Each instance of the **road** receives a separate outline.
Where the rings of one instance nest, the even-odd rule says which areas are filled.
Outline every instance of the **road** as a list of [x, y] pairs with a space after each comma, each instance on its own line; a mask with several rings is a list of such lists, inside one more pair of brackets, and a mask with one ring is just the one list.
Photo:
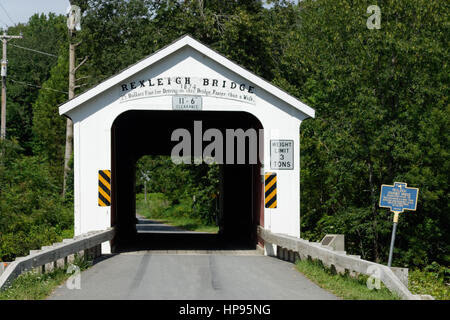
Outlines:
[[[140, 300], [144, 299], [199, 300], [284, 300], [337, 299], [334, 295], [322, 289], [296, 271], [293, 264], [271, 257], [263, 256], [257, 250], [221, 248], [217, 250], [203, 249], [186, 250], [156, 249], [145, 250], [141, 249], [134, 251], [123, 251], [118, 254], [106, 255], [99, 259], [93, 266], [81, 273], [80, 289], [68, 289], [66, 283], [58, 288], [47, 298], [53, 300], [76, 300], [81, 299], [94, 300], [101, 299]], [[172, 234], [174, 232], [179, 235], [183, 233], [176, 229], [150, 221], [141, 219], [138, 226], [138, 231], [153, 235], [164, 233]]]

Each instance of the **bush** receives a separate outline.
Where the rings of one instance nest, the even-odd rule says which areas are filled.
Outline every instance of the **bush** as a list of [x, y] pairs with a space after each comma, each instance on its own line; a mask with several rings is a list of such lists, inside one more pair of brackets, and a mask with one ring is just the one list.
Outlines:
[[64, 201], [60, 194], [61, 188], [57, 179], [52, 176], [52, 167], [38, 157], [20, 155], [21, 149], [14, 141], [4, 141], [0, 146], [4, 151], [0, 168], [0, 260], [10, 261], [18, 256], [27, 255], [29, 251], [59, 241], [64, 237], [69, 237], [73, 235], [73, 209], [71, 204]]
[[409, 287], [410, 291], [414, 294], [427, 294], [432, 295], [435, 299], [442, 300], [450, 300], [450, 269], [446, 267], [442, 266], [435, 262], [427, 266], [422, 270], [417, 269], [409, 272]]
[[137, 203], [141, 203], [143, 198], [138, 194], [144, 192], [144, 172], [150, 179], [146, 182], [148, 197], [151, 197], [152, 206], [146, 209], [142, 208], [154, 218], [169, 216], [183, 216], [199, 220], [203, 225], [211, 225], [215, 223], [218, 212], [216, 200], [219, 192], [219, 165], [209, 165], [205, 163], [197, 165], [174, 164], [169, 156], [144, 156], [137, 163], [136, 168], [136, 185]]

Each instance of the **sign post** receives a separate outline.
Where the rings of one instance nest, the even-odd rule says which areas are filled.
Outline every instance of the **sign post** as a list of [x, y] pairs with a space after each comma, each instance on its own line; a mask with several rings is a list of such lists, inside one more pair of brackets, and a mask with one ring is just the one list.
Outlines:
[[393, 227], [392, 235], [391, 240], [389, 255], [388, 263], [388, 267], [391, 267], [393, 253], [395, 238], [396, 231], [398, 220], [399, 212], [394, 212]]
[[141, 171], [143, 179], [144, 179], [144, 187], [145, 201], [147, 204], [147, 186], [146, 188], [147, 183], [150, 179], [148, 175], [149, 172], [148, 171], [146, 172]]
[[391, 267], [396, 232], [398, 221], [399, 214], [406, 210], [414, 211], [416, 210], [419, 188], [408, 188], [406, 183], [400, 182], [395, 182], [394, 186], [390, 185], [381, 185], [380, 199], [379, 206], [382, 207], [389, 208], [394, 213], [393, 224], [393, 228], [391, 240], [389, 256], [388, 263], [388, 267]]

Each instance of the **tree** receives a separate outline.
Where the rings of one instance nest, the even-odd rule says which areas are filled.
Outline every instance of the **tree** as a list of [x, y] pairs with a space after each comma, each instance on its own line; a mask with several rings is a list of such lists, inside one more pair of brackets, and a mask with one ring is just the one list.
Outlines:
[[377, 261], [387, 261], [392, 216], [384, 209], [377, 208], [381, 183], [391, 184], [395, 181], [406, 181], [408, 185], [421, 188], [417, 213], [402, 214], [397, 246], [399, 254], [396, 261], [401, 264], [425, 265], [435, 259], [448, 264], [448, 235], [443, 231], [449, 226], [448, 207], [449, 132], [448, 111], [448, 57], [448, 41], [445, 35], [448, 30], [448, 5], [443, 1], [411, 1], [381, 2], [381, 30], [366, 29], [367, 3], [363, 1], [322, 1], [300, 1], [298, 22], [285, 40], [288, 44], [280, 65], [280, 83], [289, 83], [289, 91], [316, 109], [318, 118], [304, 122], [301, 132], [302, 200], [301, 204], [303, 236], [318, 239], [326, 233], [345, 233], [351, 252], [363, 252], [363, 257]]
[[43, 84], [43, 88], [48, 88], [53, 90], [41, 90], [37, 99], [33, 106], [33, 133], [34, 137], [33, 148], [34, 153], [41, 156], [53, 168], [52, 173], [62, 184], [64, 164], [65, 126], [65, 118], [59, 115], [58, 106], [62, 103], [67, 100], [68, 96], [67, 92], [68, 66], [67, 54], [62, 50], [56, 66], [52, 68], [49, 79]]
[[[8, 33], [15, 34], [23, 33], [23, 37], [20, 41], [16, 40], [9, 43], [8, 48], [8, 83], [7, 106], [8, 110], [7, 117], [8, 128], [7, 137], [17, 138], [21, 146], [24, 147], [26, 153], [31, 155], [32, 149], [32, 125], [33, 111], [32, 106], [38, 96], [39, 90], [50, 75], [50, 70], [58, 61], [57, 56], [59, 52], [59, 48], [66, 38], [65, 27], [65, 21], [62, 16], [57, 16], [50, 13], [48, 16], [35, 14], [29, 20], [27, 24], [19, 24], [8, 29]], [[51, 55], [43, 54], [35, 51], [47, 53]], [[22, 48], [28, 48], [36, 51], [27, 50]]]

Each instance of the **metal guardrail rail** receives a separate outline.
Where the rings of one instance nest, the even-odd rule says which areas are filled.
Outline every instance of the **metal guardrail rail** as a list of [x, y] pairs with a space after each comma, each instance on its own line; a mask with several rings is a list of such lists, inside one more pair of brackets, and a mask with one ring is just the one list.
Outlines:
[[[394, 273], [389, 267], [362, 259], [358, 256], [347, 255], [344, 251], [335, 251], [330, 247], [321, 245], [320, 243], [310, 242], [303, 239], [285, 235], [273, 233], [259, 226], [258, 229], [258, 235], [264, 242], [266, 249], [268, 255], [276, 256], [282, 259], [294, 262], [298, 258], [303, 260], [309, 258], [322, 261], [325, 266], [329, 267], [333, 266], [338, 273], [344, 273], [347, 269], [350, 274], [355, 273], [363, 274], [377, 278], [392, 292], [394, 292], [403, 299], [408, 300], [433, 300], [432, 296], [424, 295], [413, 295], [398, 277]], [[271, 251], [270, 243], [276, 246], [276, 252]]]
[[71, 239], [65, 239], [61, 242], [48, 246], [42, 247], [42, 250], [31, 250], [29, 255], [24, 257], [19, 257], [9, 264], [0, 276], [0, 290], [5, 289], [15, 279], [24, 272], [32, 270], [41, 267], [44, 272], [55, 268], [62, 267], [67, 263], [74, 259], [74, 255], [82, 255], [86, 257], [94, 258], [101, 255], [101, 243], [114, 239], [115, 231], [114, 227], [101, 231], [92, 231], [75, 237]]

